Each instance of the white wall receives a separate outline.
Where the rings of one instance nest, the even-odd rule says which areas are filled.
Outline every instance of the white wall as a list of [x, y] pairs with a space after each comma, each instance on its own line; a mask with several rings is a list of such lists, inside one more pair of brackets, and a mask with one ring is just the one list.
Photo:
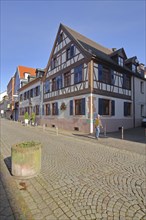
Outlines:
[[[144, 109], [143, 116], [146, 116], [146, 81], [142, 80], [143, 79], [137, 78], [135, 76], [135, 120], [136, 124], [134, 125], [139, 126], [141, 125], [141, 118], [142, 120], [141, 111], [141, 105], [144, 105]], [[143, 82], [143, 93], [141, 93], [141, 82]]]

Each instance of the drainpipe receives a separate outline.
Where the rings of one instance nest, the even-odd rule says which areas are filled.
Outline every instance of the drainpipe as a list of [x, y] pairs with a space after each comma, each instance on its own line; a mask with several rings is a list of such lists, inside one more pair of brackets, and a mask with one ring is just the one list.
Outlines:
[[135, 77], [133, 75], [133, 126], [135, 129]]
[[90, 133], [93, 133], [93, 95], [91, 92], [90, 97]]
[[92, 135], [93, 131], [93, 93], [92, 95], [93, 87], [93, 60], [91, 60], [90, 71], [90, 86], [89, 84], [90, 88], [90, 92], [91, 90], [90, 97], [90, 132]]

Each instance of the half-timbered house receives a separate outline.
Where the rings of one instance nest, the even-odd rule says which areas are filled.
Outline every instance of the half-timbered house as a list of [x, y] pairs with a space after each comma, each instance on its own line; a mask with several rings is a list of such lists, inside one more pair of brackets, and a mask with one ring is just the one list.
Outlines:
[[[133, 90], [136, 89], [133, 83], [135, 78], [137, 78], [145, 84], [144, 75], [136, 71], [139, 64], [136, 57], [128, 59], [124, 49], [109, 49], [102, 46], [64, 25], [60, 24], [60, 25], [46, 69], [44, 83], [44, 114], [42, 117], [41, 123], [52, 127], [56, 126], [64, 129], [77, 130], [92, 133], [94, 129], [93, 120], [98, 113], [102, 116], [103, 126], [108, 131], [113, 131], [118, 130], [120, 127], [129, 128], [140, 124], [140, 111], [139, 109], [138, 116], [139, 121], [136, 120], [135, 108], [133, 102], [135, 99]], [[144, 94], [142, 96], [143, 108], [144, 114], [146, 114], [146, 103], [144, 103]]]

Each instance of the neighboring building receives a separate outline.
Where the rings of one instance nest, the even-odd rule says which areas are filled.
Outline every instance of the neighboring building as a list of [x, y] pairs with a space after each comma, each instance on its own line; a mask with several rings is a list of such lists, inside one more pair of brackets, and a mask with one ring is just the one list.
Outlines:
[[7, 109], [8, 100], [7, 91], [3, 92], [0, 94], [0, 117], [6, 117]]
[[19, 119], [20, 121], [24, 121], [24, 116], [25, 112], [28, 112], [29, 116], [31, 117], [32, 112], [34, 112], [36, 116], [36, 123], [39, 124], [40, 122], [41, 115], [43, 114], [43, 108], [42, 110], [43, 102], [43, 85], [42, 81], [44, 74], [44, 70], [38, 69], [36, 69], [36, 73], [35, 78], [28, 77], [28, 81], [24, 83], [26, 84], [18, 90], [19, 96]]
[[146, 80], [146, 66], [144, 69], [144, 77]]
[[119, 49], [109, 49], [100, 45], [71, 29], [61, 24], [59, 28], [45, 73], [44, 88], [44, 115], [41, 120], [41, 124], [45, 124], [48, 126], [57, 126], [61, 128], [73, 130], [78, 130], [92, 133], [94, 129], [93, 121], [98, 112], [102, 117], [104, 128], [106, 127], [107, 131], [116, 131], [123, 125], [125, 129], [130, 128], [141, 124], [141, 116], [146, 114], [146, 88], [146, 81], [144, 77], [143, 71], [138, 71], [140, 66], [136, 57], [128, 58], [123, 48]]
[[16, 121], [18, 120], [18, 111], [19, 107], [18, 94], [18, 90], [28, 82], [28, 78], [35, 78], [36, 74], [36, 70], [37, 69], [28, 67], [22, 66], [18, 66], [16, 70], [16, 72], [14, 76], [15, 80], [14, 88], [14, 92], [13, 96], [14, 100], [14, 105], [13, 116]]
[[7, 86], [8, 101], [7, 106], [7, 112], [6, 117], [9, 118], [10, 118], [10, 115], [13, 114], [14, 108], [14, 98], [13, 94], [14, 96], [14, 91], [15, 77], [13, 76], [10, 80]]
[[2, 101], [5, 96], [7, 96], [7, 91], [3, 91], [5, 92], [0, 93], [0, 103]]

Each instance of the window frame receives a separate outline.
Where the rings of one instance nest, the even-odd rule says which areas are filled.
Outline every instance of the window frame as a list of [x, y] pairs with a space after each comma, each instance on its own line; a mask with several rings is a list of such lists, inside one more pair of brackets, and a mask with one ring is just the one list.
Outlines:
[[86, 108], [85, 104], [86, 106], [85, 102], [85, 98], [80, 98], [82, 99], [78, 99], [74, 100], [75, 106], [75, 115], [85, 115]]
[[[83, 64], [80, 65], [75, 67], [74, 70], [74, 84], [77, 84], [82, 82], [83, 80]], [[81, 71], [80, 69], [81, 67]]]
[[123, 68], [124, 64], [124, 61], [123, 57], [119, 56], [118, 57], [118, 65], [122, 66]]
[[64, 74], [64, 87], [67, 87], [71, 85], [71, 72], [70, 71], [65, 73]]

